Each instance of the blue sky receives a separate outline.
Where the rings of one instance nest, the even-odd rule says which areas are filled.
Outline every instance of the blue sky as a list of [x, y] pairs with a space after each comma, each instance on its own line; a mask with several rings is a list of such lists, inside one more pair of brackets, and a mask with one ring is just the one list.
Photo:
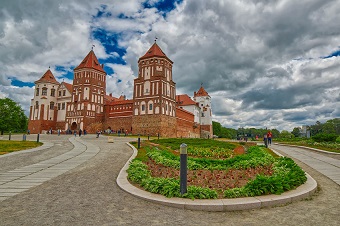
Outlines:
[[115, 97], [123, 94], [132, 99], [133, 81], [137, 74], [137, 61], [148, 49], [157, 37], [157, 43], [174, 63], [173, 72], [178, 94], [186, 93], [190, 96], [199, 89], [201, 82], [212, 98], [213, 118], [224, 126], [236, 128], [240, 127], [273, 128], [290, 131], [297, 126], [314, 124], [317, 120], [323, 122], [329, 119], [340, 117], [340, 75], [340, 30], [339, 1], [303, 0], [297, 2], [293, 0], [263, 1], [259, 0], [239, 1], [227, 0], [223, 1], [185, 0], [178, 1], [154, 0], [101, 0], [97, 1], [85, 0], [68, 1], [38, 0], [30, 2], [15, 0], [2, 0], [0, 4], [0, 66], [2, 70], [0, 74], [0, 98], [8, 97], [19, 103], [28, 114], [30, 100], [33, 96], [34, 81], [38, 80], [50, 67], [57, 80], [72, 83], [74, 69], [93, 47], [100, 62], [104, 64], [107, 75], [107, 94], [112, 93]]

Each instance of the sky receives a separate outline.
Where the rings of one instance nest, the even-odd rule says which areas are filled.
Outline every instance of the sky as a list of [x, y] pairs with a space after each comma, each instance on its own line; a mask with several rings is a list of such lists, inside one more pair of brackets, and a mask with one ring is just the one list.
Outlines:
[[133, 92], [133, 81], [137, 76], [137, 60], [151, 47], [157, 36], [157, 44], [173, 62], [173, 79], [176, 84], [177, 94], [187, 94], [192, 97], [202, 84], [212, 99], [213, 120], [229, 128], [267, 128], [292, 131], [294, 127], [313, 124], [340, 117], [340, 0], [208, 0], [61, 0], [0, 0], [0, 98], [8, 97], [21, 105], [28, 116], [30, 103], [34, 95], [34, 83], [50, 68], [57, 80], [72, 83], [73, 71], [92, 48], [100, 62], [104, 63], [107, 74], [107, 94], [111, 93], [117, 97], [124, 93], [131, 100]]

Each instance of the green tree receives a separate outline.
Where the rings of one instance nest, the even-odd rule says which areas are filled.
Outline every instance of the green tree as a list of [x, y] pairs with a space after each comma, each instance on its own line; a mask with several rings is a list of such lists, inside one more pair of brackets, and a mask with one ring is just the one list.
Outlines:
[[12, 100], [8, 98], [3, 98], [5, 99], [0, 99], [0, 130], [2, 135], [4, 133], [2, 132], [17, 131], [25, 131], [27, 128], [27, 124], [28, 120], [22, 108], [17, 103]]
[[299, 137], [300, 133], [300, 128], [296, 127], [295, 127], [291, 133], [296, 137]]
[[213, 129], [213, 134], [218, 136], [220, 137], [221, 135], [222, 127], [220, 123], [218, 122], [212, 121]]
[[280, 137], [281, 138], [290, 138], [294, 135], [293, 134], [285, 130], [283, 130], [282, 132], [281, 130]]

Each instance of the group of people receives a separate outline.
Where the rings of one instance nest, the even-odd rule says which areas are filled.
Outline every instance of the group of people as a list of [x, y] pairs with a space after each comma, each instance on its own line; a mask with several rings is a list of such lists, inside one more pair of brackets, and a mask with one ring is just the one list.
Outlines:
[[[87, 134], [87, 132], [84, 128], [84, 131], [82, 131], [80, 128], [78, 132], [80, 138], [83, 132], [85, 136]], [[74, 135], [76, 138], [77, 134], [77, 130], [74, 130]]]

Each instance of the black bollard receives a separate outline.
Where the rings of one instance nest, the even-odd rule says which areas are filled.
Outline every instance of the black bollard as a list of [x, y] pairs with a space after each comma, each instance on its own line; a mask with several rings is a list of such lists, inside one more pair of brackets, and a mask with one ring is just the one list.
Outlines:
[[11, 140], [11, 130], [9, 133], [9, 140]]
[[38, 132], [37, 137], [37, 142], [39, 142], [39, 140], [40, 134]]
[[138, 135], [138, 150], [140, 147], [140, 135]]
[[150, 137], [148, 133], [148, 141]]
[[160, 136], [160, 135], [158, 132], [158, 140]]
[[183, 142], [180, 146], [180, 192], [182, 195], [186, 193], [187, 193], [187, 145], [184, 143]]

